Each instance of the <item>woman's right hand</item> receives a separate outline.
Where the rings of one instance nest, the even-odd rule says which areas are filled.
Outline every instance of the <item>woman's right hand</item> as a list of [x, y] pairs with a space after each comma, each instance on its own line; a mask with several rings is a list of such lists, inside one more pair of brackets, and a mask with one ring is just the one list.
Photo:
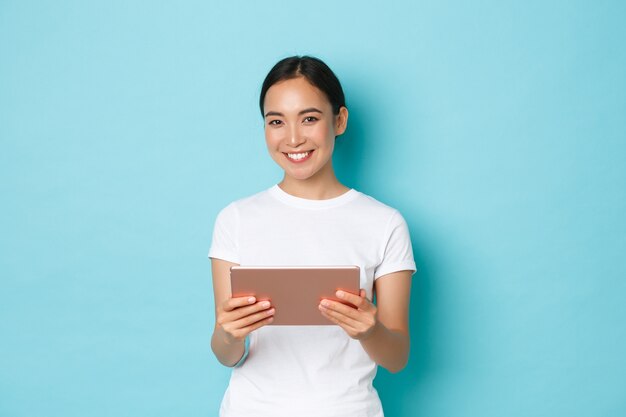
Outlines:
[[227, 344], [231, 344], [244, 341], [246, 336], [251, 332], [273, 321], [275, 309], [271, 307], [270, 301], [257, 301], [255, 297], [245, 296], [247, 297], [239, 297], [229, 298], [220, 305], [217, 306], [216, 317], [216, 322], [221, 333], [223, 341]]

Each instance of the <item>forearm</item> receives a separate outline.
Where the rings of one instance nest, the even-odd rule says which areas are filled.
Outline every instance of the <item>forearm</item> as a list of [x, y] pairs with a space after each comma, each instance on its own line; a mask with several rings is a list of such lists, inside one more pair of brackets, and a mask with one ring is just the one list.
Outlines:
[[409, 349], [409, 336], [401, 332], [388, 329], [381, 322], [377, 322], [376, 326], [371, 334], [365, 339], [361, 339], [361, 344], [372, 360], [392, 373], [396, 373], [402, 370], [406, 365], [408, 361]]
[[211, 340], [211, 348], [219, 362], [226, 366], [231, 367], [235, 365], [243, 356], [245, 348], [244, 340], [232, 343], [227, 343], [223, 334], [223, 331], [219, 325], [216, 325]]

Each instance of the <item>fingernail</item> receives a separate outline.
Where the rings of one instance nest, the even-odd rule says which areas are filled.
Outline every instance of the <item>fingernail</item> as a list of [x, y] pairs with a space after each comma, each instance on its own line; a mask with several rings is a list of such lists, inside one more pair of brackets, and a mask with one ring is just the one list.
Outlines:
[[264, 308], [268, 308], [270, 306], [270, 302], [266, 301], [262, 303], [262, 307]]
[[337, 293], [336, 293], [338, 297], [343, 298], [344, 296], [344, 292], [342, 291], [337, 291]]
[[254, 297], [250, 297], [249, 299], [248, 297], [248, 301], [249, 303], [253, 303], [255, 302], [255, 298]]
[[329, 302], [325, 300], [324, 300], [321, 302], [322, 306], [328, 306], [329, 304]]

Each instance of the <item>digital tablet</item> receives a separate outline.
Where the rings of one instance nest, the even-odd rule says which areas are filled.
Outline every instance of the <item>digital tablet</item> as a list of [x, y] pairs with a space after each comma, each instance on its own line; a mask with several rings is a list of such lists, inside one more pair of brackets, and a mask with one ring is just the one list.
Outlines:
[[349, 304], [337, 298], [335, 294], [338, 289], [358, 295], [360, 288], [360, 268], [354, 264], [347, 266], [232, 266], [230, 270], [232, 297], [254, 296], [259, 300], [269, 300], [275, 309], [274, 320], [268, 325], [335, 325], [331, 321], [324, 317], [318, 307], [321, 300], [325, 298]]

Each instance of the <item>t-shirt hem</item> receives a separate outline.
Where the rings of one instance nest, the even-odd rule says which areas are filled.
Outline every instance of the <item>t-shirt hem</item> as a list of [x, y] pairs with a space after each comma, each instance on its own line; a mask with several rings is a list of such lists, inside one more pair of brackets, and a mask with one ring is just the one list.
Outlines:
[[311, 408], [295, 410], [288, 405], [284, 406], [279, 409], [271, 410], [266, 410], [244, 411], [231, 408], [222, 403], [219, 413], [219, 417], [263, 417], [267, 416], [278, 417], [291, 417], [295, 415], [305, 417], [344, 417], [348, 416], [353, 417], [384, 417], [384, 413], [379, 401], [376, 403], [366, 405], [362, 405], [356, 408], [317, 408], [313, 410]]
[[208, 253], [208, 258], [215, 258], [235, 263], [240, 263], [239, 261], [239, 257], [236, 255], [232, 253], [224, 251], [213, 251]]
[[415, 262], [410, 260], [399, 262], [387, 265], [383, 268], [376, 271], [374, 275], [374, 280], [375, 280], [384, 275], [394, 272], [405, 270], [409, 270], [413, 271], [411, 275], [413, 275], [416, 271], [416, 266]]

